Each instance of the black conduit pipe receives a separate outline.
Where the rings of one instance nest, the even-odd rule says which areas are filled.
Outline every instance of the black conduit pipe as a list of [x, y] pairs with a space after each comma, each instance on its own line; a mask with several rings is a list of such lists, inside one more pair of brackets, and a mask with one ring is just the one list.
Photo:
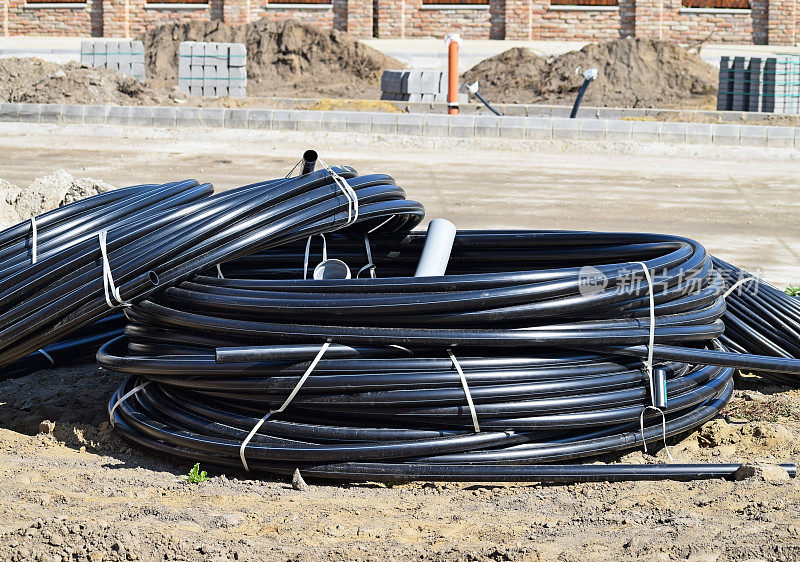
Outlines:
[[[289, 474], [298, 468], [309, 476], [334, 480], [491, 480], [578, 481], [588, 479], [728, 477], [738, 467], [642, 468], [642, 473], [617, 465], [600, 468], [545, 466], [633, 448], [694, 429], [718, 414], [732, 395], [734, 367], [753, 364], [764, 370], [799, 373], [800, 360], [731, 352], [723, 345], [726, 283], [702, 245], [688, 238], [652, 234], [540, 231], [462, 231], [457, 233], [446, 276], [412, 277], [425, 237], [419, 233], [370, 236], [371, 256], [378, 278], [335, 280], [302, 280], [306, 230], [302, 238], [225, 263], [225, 279], [201, 272], [150, 296], [125, 311], [130, 321], [123, 336], [108, 343], [97, 354], [101, 367], [130, 375], [109, 402], [109, 410], [127, 392], [148, 383], [112, 410], [115, 426], [127, 439], [166, 454], [227, 467], [241, 467], [241, 444], [263, 416], [283, 404], [326, 341], [331, 345], [286, 410], [264, 421], [244, 451], [250, 474]], [[653, 411], [649, 384], [641, 358], [648, 350], [651, 293], [640, 261], [652, 276], [655, 320], [654, 366], [666, 375], [665, 434], [659, 412]], [[329, 234], [328, 253], [356, 270], [367, 261], [363, 235]], [[476, 433], [461, 380], [448, 350], [452, 351], [467, 382], [481, 429]]]

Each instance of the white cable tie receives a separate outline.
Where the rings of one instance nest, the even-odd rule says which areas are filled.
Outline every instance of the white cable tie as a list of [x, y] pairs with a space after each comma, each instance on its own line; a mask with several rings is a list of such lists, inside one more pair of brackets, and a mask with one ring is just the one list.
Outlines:
[[758, 281], [758, 277], [747, 277], [739, 280], [735, 283], [728, 289], [726, 291], [722, 296], [723, 300], [726, 300], [729, 295], [733, 293], [736, 289], [745, 283], [752, 281]]
[[661, 414], [662, 420], [662, 436], [665, 450], [671, 463], [675, 461], [674, 460], [668, 447], [666, 440], [666, 423], [665, 414], [661, 409], [654, 406], [645, 406], [640, 413], [640, 426], [641, 436], [643, 443], [644, 452], [647, 453], [647, 444], [644, 438], [644, 414], [649, 408]]
[[109, 418], [110, 424], [113, 428], [115, 424], [114, 419], [114, 412], [119, 405], [145, 387], [149, 384], [149, 381], [145, 381], [132, 389], [126, 393], [117, 400], [109, 411]]
[[348, 182], [331, 167], [327, 165], [324, 161], [320, 159], [319, 162], [330, 174], [335, 183], [346, 197], [348, 201], [348, 218], [347, 223], [338, 228], [344, 228], [349, 226], [357, 221], [359, 209], [358, 198], [356, 192]]
[[[310, 247], [312, 239], [314, 235], [313, 233], [312, 235], [308, 237], [305, 251], [304, 260], [304, 271], [303, 280], [307, 279], [308, 267], [309, 263], [310, 251]], [[325, 235], [322, 232], [317, 234], [322, 238], [323, 244], [322, 256], [323, 256], [322, 262], [327, 261], [327, 243]]]
[[35, 264], [37, 261], [37, 229], [36, 220], [35, 216], [30, 218], [32, 237], [31, 264]]
[[292, 168], [289, 172], [285, 177], [285, 178], [289, 178], [294, 171], [303, 161], [302, 157]]
[[246, 461], [245, 452], [247, 446], [260, 427], [274, 414], [281, 413], [288, 407], [310, 375], [314, 370], [322, 358], [325, 352], [331, 344], [330, 342], [325, 342], [290, 394], [284, 402], [278, 409], [270, 411], [256, 423], [240, 446], [240, 458], [245, 471], [250, 471]]
[[225, 279], [221, 269], [221, 264], [217, 263], [216, 266], [218, 277], [220, 279]]
[[364, 239], [366, 252], [368, 263], [359, 270], [356, 275], [356, 278], [359, 278], [360, 274], [365, 271], [369, 270], [371, 278], [376, 278], [376, 267], [373, 261], [369, 239], [369, 234], [365, 232]]
[[653, 351], [655, 336], [655, 317], [654, 288], [652, 278], [649, 270], [644, 262], [635, 262], [643, 268], [648, 285], [649, 301], [649, 315], [650, 321], [649, 326], [648, 353], [645, 365], [648, 378], [651, 398], [651, 404], [655, 404], [654, 380], [653, 371]]
[[480, 427], [479, 425], [476, 411], [465, 375], [457, 359], [451, 349], [448, 349], [448, 353], [455, 368], [460, 376], [462, 385], [470, 411], [475, 432], [480, 433]]
[[101, 230], [98, 234], [99, 243], [102, 257], [103, 275], [103, 283], [106, 302], [110, 308], [116, 308], [111, 299], [112, 297], [117, 301], [120, 306], [130, 306], [130, 304], [122, 299], [119, 292], [119, 288], [115, 286], [107, 253], [107, 230]]
[[50, 361], [51, 365], [51, 366], [55, 366], [55, 362], [51, 355], [47, 353], [44, 349], [38, 349], [37, 351]]

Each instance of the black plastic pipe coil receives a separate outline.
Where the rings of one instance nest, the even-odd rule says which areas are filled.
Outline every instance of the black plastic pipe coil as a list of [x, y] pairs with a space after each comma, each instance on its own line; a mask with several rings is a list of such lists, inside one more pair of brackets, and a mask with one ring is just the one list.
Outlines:
[[[161, 185], [144, 185], [116, 190], [68, 205], [37, 218], [36, 261], [33, 257], [32, 224], [25, 222], [0, 233], [0, 369], [111, 314], [116, 306], [144, 298], [159, 287], [179, 282], [205, 267], [316, 233], [332, 231], [358, 219], [350, 229], [410, 230], [425, 216], [421, 204], [406, 200], [404, 191], [387, 175], [358, 176], [352, 168], [333, 168], [342, 177], [347, 178], [359, 201], [357, 218], [354, 213], [352, 197], [340, 187], [330, 170], [321, 170], [298, 177], [261, 182], [214, 195], [212, 185], [189, 180]], [[99, 231], [106, 231], [107, 266], [103, 259]]]
[[[722, 345], [725, 281], [702, 246], [691, 239], [662, 235], [533, 231], [468, 231], [457, 234], [447, 276], [412, 278], [425, 235], [369, 237], [377, 278], [338, 280], [302, 280], [305, 243], [291, 244], [222, 264], [223, 279], [209, 271], [160, 292], [126, 310], [130, 322], [125, 336], [108, 343], [97, 354], [101, 367], [131, 375], [109, 402], [116, 428], [134, 442], [171, 455], [228, 467], [241, 467], [241, 445], [262, 417], [282, 404], [325, 342], [331, 345], [286, 411], [266, 419], [243, 450], [251, 473], [291, 473], [297, 468], [314, 477], [345, 480], [406, 480], [424, 478], [447, 480], [528, 480], [599, 477], [602, 469], [538, 466], [626, 449], [662, 439], [661, 413], [651, 409], [649, 381], [641, 361], [648, 353], [651, 290], [655, 316], [654, 366], [667, 374], [666, 436], [687, 431], [714, 417], [731, 397], [734, 366], [798, 374], [800, 360], [731, 353]], [[354, 272], [368, 263], [362, 236], [328, 236], [328, 254], [349, 264]], [[455, 355], [468, 383], [481, 429], [476, 433], [460, 379], [448, 351]], [[642, 468], [635, 478], [658, 477], [656, 468]], [[640, 262], [644, 263], [653, 280], [651, 288]]]

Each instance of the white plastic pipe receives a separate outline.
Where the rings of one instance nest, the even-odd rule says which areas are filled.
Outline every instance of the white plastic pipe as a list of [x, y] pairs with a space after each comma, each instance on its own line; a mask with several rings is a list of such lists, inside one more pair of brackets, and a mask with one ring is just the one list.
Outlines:
[[417, 277], [439, 276], [444, 275], [448, 265], [453, 244], [456, 233], [456, 226], [448, 220], [439, 218], [432, 220], [428, 227], [425, 243], [415, 275]]

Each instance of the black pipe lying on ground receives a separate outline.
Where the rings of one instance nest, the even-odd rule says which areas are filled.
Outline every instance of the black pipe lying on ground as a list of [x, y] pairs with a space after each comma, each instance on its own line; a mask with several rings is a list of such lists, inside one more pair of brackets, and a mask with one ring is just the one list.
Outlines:
[[[457, 234], [446, 276], [412, 277], [425, 236], [327, 236], [328, 256], [345, 261], [354, 272], [371, 261], [378, 273], [375, 279], [303, 280], [305, 244], [301, 241], [225, 263], [220, 276], [196, 275], [147, 298], [125, 311], [131, 321], [123, 337], [108, 343], [97, 354], [101, 367], [131, 375], [108, 403], [116, 429], [132, 441], [167, 454], [226, 467], [246, 467], [253, 474], [288, 474], [298, 468], [309, 476], [335, 480], [492, 480], [577, 481], [590, 479], [727, 477], [737, 467], [642, 468], [642, 473], [616, 464], [601, 468], [540, 466], [624, 450], [690, 430], [716, 416], [731, 396], [733, 368], [742, 365], [770, 371], [800, 373], [800, 361], [729, 352], [723, 343], [726, 283], [701, 245], [690, 239], [663, 235], [533, 231], [467, 231]], [[667, 404], [663, 409], [653, 408], [654, 389], [642, 360], [652, 348], [655, 370], [666, 375]], [[284, 412], [282, 406], [310, 369], [310, 374]], [[655, 317], [654, 345], [650, 345], [650, 311]]]

